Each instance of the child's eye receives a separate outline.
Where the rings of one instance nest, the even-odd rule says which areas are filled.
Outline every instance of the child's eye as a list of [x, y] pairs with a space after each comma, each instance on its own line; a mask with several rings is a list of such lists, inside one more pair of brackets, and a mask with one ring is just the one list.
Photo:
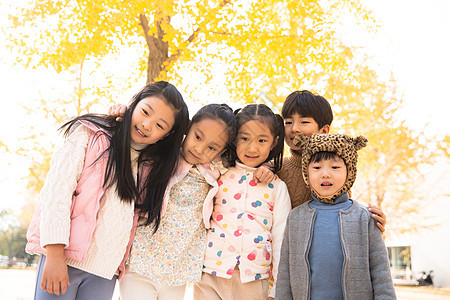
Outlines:
[[163, 130], [164, 130], [164, 127], [158, 123], [157, 122], [157, 127]]
[[200, 140], [201, 139], [199, 135], [195, 134], [195, 138], [198, 140]]
[[241, 137], [241, 140], [246, 141], [248, 141], [248, 138], [246, 137]]
[[259, 142], [261, 143], [265, 143], [268, 141], [265, 139], [259, 139]]
[[307, 121], [302, 121], [301, 124], [309, 124], [311, 122]]
[[147, 116], [149, 116], [149, 113], [144, 109], [142, 109], [142, 112]]
[[211, 151], [215, 151], [216, 149], [214, 147], [210, 146], [208, 147]]
[[340, 169], [342, 167], [338, 166], [332, 166], [332, 169]]
[[285, 125], [291, 125], [292, 123], [292, 121], [285, 121]]

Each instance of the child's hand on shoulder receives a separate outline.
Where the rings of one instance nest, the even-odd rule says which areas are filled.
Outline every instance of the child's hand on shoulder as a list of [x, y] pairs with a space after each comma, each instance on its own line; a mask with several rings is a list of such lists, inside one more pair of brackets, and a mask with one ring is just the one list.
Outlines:
[[254, 171], [253, 176], [253, 180], [257, 183], [261, 182], [267, 184], [273, 181], [275, 177], [275, 175], [272, 171], [269, 164], [263, 164]]
[[377, 222], [376, 224], [382, 233], [386, 232], [385, 231], [386, 220], [386, 216], [382, 210], [376, 206], [372, 205], [370, 205], [366, 208], [372, 213], [372, 218], [374, 218]]
[[127, 106], [122, 104], [116, 104], [108, 108], [108, 115], [117, 117], [116, 118], [116, 121], [120, 122], [127, 109]]

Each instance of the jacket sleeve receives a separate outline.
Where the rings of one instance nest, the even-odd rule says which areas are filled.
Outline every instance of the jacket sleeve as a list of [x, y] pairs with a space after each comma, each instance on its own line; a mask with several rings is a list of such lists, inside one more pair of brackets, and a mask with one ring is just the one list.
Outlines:
[[374, 295], [374, 299], [379, 300], [387, 300], [396, 299], [395, 291], [391, 277], [389, 260], [387, 251], [381, 232], [376, 225], [374, 220], [370, 217], [368, 228], [369, 236], [369, 262], [372, 284]]
[[40, 194], [41, 208], [40, 235], [40, 243], [43, 248], [49, 244], [64, 244], [66, 248], [69, 243], [69, 239], [71, 220], [71, 213], [72, 197], [76, 189], [78, 181], [83, 169], [86, 150], [90, 135], [90, 130], [83, 126], [78, 126], [70, 135], [61, 147], [57, 150], [52, 158], [49, 170], [43, 187]]
[[274, 280], [272, 289], [270, 290], [269, 295], [270, 297], [274, 297], [276, 292], [276, 286], [278, 271], [278, 266], [280, 259], [280, 255], [283, 238], [284, 233], [287, 219], [289, 214], [291, 210], [291, 203], [289, 195], [286, 184], [282, 180], [278, 186], [277, 195], [273, 210], [272, 242], [273, 276]]
[[[293, 299], [290, 282], [290, 263], [289, 265], [290, 257], [290, 245], [289, 241], [290, 227], [290, 218], [287, 218], [286, 225], [284, 235], [280, 252], [280, 257], [278, 265], [278, 274], [276, 284], [276, 290], [274, 294], [276, 300], [289, 300]], [[274, 288], [271, 289], [273, 290], [275, 289], [275, 284], [274, 283]]]

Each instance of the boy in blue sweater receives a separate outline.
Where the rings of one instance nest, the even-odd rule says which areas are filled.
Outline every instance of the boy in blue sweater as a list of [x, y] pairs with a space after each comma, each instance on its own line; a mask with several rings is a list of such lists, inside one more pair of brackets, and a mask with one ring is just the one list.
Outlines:
[[281, 252], [276, 293], [276, 298], [281, 300], [296, 299], [396, 299], [395, 292], [390, 272], [388, 254], [381, 233], [367, 208], [348, 198], [348, 193], [356, 178], [357, 151], [366, 146], [367, 139], [361, 136], [354, 138], [339, 134], [312, 134], [311, 136], [299, 135], [294, 141], [302, 151], [302, 173], [306, 184], [311, 190], [313, 199], [292, 210], [287, 221]]

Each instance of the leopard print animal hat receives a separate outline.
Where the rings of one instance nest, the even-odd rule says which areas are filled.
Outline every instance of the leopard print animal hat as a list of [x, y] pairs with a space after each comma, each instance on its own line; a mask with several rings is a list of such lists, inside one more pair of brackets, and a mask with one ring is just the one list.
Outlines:
[[[307, 187], [311, 189], [314, 195], [322, 202], [332, 204], [336, 198], [350, 190], [356, 179], [357, 167], [357, 151], [366, 146], [368, 141], [364, 136], [358, 136], [354, 138], [347, 135], [339, 134], [312, 134], [311, 136], [299, 135], [294, 140], [294, 144], [302, 150], [302, 169], [303, 177]], [[330, 198], [323, 198], [318, 195], [316, 191], [311, 188], [308, 177], [308, 166], [313, 155], [318, 152], [324, 152], [335, 152], [339, 157], [343, 159], [347, 168], [347, 180], [343, 187], [334, 195]]]

